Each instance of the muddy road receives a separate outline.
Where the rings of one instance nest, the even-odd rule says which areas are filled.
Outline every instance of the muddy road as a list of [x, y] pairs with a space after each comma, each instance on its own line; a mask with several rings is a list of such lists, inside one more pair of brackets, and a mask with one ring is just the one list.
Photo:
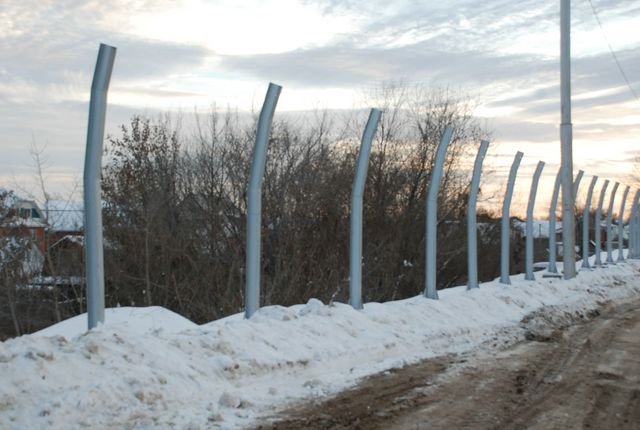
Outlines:
[[406, 368], [393, 370], [366, 379], [359, 385], [332, 398], [296, 407], [276, 415], [271, 425], [262, 425], [261, 429], [526, 429], [640, 429], [640, 300], [636, 299], [624, 305], [604, 305], [600, 310], [587, 315], [574, 315], [569, 323], [534, 314], [522, 321], [527, 340], [503, 350], [488, 348], [469, 354], [434, 358]]

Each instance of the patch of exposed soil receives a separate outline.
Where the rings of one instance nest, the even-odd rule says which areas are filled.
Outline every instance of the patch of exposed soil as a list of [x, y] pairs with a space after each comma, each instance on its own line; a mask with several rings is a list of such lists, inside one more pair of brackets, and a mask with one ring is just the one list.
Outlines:
[[549, 318], [547, 313], [535, 313], [522, 320], [526, 341], [501, 351], [493, 350], [458, 356], [447, 356], [426, 360], [418, 364], [386, 372], [366, 379], [359, 385], [332, 398], [295, 407], [274, 417], [272, 424], [262, 425], [260, 429], [533, 429], [640, 429], [640, 299], [618, 306], [607, 305], [598, 311], [583, 315], [566, 315]]

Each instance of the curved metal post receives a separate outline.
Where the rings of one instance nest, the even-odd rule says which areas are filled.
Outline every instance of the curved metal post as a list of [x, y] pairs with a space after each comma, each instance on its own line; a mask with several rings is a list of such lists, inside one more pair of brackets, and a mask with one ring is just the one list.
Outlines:
[[608, 212], [606, 222], [606, 229], [607, 235], [606, 239], [607, 259], [607, 264], [615, 264], [612, 255], [612, 223], [613, 209], [615, 198], [616, 193], [619, 186], [619, 182], [615, 182], [614, 186], [612, 190], [609, 202]]
[[[557, 266], [557, 256], [556, 223], [557, 219], [556, 215], [560, 189], [561, 185], [561, 177], [562, 169], [560, 168], [557, 173], [554, 184], [549, 214], [549, 235], [548, 239], [549, 247], [549, 260], [547, 270], [547, 272], [556, 274], [558, 273]], [[573, 201], [575, 201], [581, 180], [585, 172], [580, 169], [573, 184]]]
[[589, 227], [590, 209], [593, 193], [594, 188], [596, 183], [598, 179], [598, 176], [593, 176], [589, 186], [584, 208], [583, 212], [582, 233], [582, 268], [590, 268], [589, 259]]
[[517, 173], [523, 154], [522, 152], [518, 151], [511, 166], [509, 177], [502, 210], [501, 231], [501, 273], [500, 282], [509, 285], [511, 284], [509, 276], [509, 247], [510, 225], [510, 206]]
[[349, 302], [354, 309], [362, 309], [362, 257], [363, 201], [363, 197], [371, 149], [372, 141], [381, 116], [381, 111], [377, 109], [371, 109], [370, 113], [361, 141], [356, 171], [352, 188], [351, 206], [350, 247], [350, 275]]
[[595, 258], [594, 267], [602, 267], [601, 254], [602, 250], [601, 235], [602, 228], [601, 227], [601, 214], [605, 196], [610, 181], [606, 179], [601, 190], [597, 208], [596, 210], [594, 223], [595, 241], [596, 242], [595, 249]]
[[478, 288], [477, 243], [477, 219], [476, 214], [477, 198], [481, 173], [482, 169], [482, 164], [488, 148], [489, 142], [485, 140], [482, 140], [475, 160], [473, 174], [470, 189], [467, 210], [467, 219], [468, 277], [467, 289]]
[[550, 273], [558, 273], [556, 264], [557, 256], [556, 231], [556, 212], [561, 180], [561, 167], [557, 173], [555, 180], [549, 212], [549, 236], [548, 240], [549, 246], [549, 260], [547, 270]]
[[635, 192], [632, 204], [632, 209], [629, 221], [629, 258], [637, 259], [640, 253], [638, 251], [638, 216], [639, 204], [638, 200], [640, 197], [640, 188]]
[[272, 121], [277, 103], [282, 87], [270, 82], [258, 122], [256, 138], [254, 147], [248, 188], [247, 203], [246, 272], [245, 299], [245, 318], [250, 318], [259, 307], [260, 285], [261, 237], [261, 209], [262, 185], [266, 161], [268, 140]]
[[435, 161], [430, 180], [427, 201], [426, 214], [426, 235], [425, 239], [426, 245], [426, 272], [425, 289], [424, 293], [425, 297], [432, 299], [438, 299], [436, 284], [436, 251], [437, 229], [437, 199], [439, 190], [446, 151], [453, 135], [453, 128], [447, 125], [437, 148]]
[[88, 330], [104, 322], [105, 295], [104, 286], [104, 270], [102, 225], [101, 186], [100, 182], [107, 99], [107, 95], [117, 48], [103, 44], [100, 44], [91, 90], [83, 183], [84, 188], [85, 226], [85, 265], [87, 292]]
[[624, 214], [625, 210], [626, 202], [630, 188], [629, 186], [626, 186], [623, 195], [617, 224], [618, 246], [618, 254], [617, 261], [618, 263], [626, 261], [623, 255], [623, 250], [624, 240], [623, 236]]
[[539, 161], [533, 176], [529, 199], [527, 209], [525, 255], [525, 280], [535, 280], [535, 277], [533, 273], [533, 254], [534, 250], [533, 243], [533, 217], [536, 195], [540, 176], [545, 164], [543, 161]]
[[575, 205], [577, 197], [577, 196], [579, 189], [580, 184], [584, 174], [584, 170], [579, 170], [574, 181], [573, 186], [573, 201]]

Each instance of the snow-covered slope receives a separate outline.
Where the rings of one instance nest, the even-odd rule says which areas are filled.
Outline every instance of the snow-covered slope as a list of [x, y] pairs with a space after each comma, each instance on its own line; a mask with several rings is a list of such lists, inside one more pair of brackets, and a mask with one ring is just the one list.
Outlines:
[[439, 301], [418, 297], [384, 304], [367, 303], [363, 311], [356, 311], [346, 304], [325, 305], [314, 299], [303, 305], [288, 307], [273, 306], [262, 308], [248, 321], [238, 314], [199, 327], [162, 308], [108, 310], [105, 325], [81, 335], [87, 317], [78, 317], [37, 333], [0, 343], [0, 429], [135, 428], [185, 428], [189, 429], [236, 428], [251, 425], [289, 402], [334, 392], [354, 383], [363, 376], [431, 356], [471, 350], [488, 341], [499, 343], [516, 341], [524, 334], [520, 322], [525, 315], [549, 305], [562, 312], [585, 312], [608, 300], [617, 301], [640, 295], [639, 262], [630, 262], [592, 271], [581, 271], [575, 280], [543, 279], [524, 281], [522, 275], [512, 277], [513, 286], [505, 286], [496, 282], [482, 284], [480, 289], [467, 291], [462, 287], [441, 291]]
[[[175, 333], [189, 329], [198, 327], [198, 325], [175, 313], [162, 307], [154, 306], [145, 308], [131, 307], [109, 308], [105, 310], [105, 321], [111, 330], [125, 332], [131, 335], [140, 335], [153, 332]], [[85, 333], [87, 329], [87, 313], [68, 319], [32, 334], [31, 336], [62, 336], [69, 340]]]

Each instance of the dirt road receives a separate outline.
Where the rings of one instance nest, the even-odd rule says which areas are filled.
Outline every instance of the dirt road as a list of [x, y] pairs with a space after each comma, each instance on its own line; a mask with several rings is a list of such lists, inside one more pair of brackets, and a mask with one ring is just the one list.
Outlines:
[[523, 322], [528, 340], [502, 351], [491, 349], [467, 355], [441, 357], [369, 378], [356, 387], [320, 403], [298, 407], [279, 415], [282, 420], [260, 429], [525, 429], [640, 429], [640, 300], [617, 306], [608, 305], [589, 315], [572, 315], [569, 327], [566, 320], [555, 321], [540, 314], [528, 316]]

